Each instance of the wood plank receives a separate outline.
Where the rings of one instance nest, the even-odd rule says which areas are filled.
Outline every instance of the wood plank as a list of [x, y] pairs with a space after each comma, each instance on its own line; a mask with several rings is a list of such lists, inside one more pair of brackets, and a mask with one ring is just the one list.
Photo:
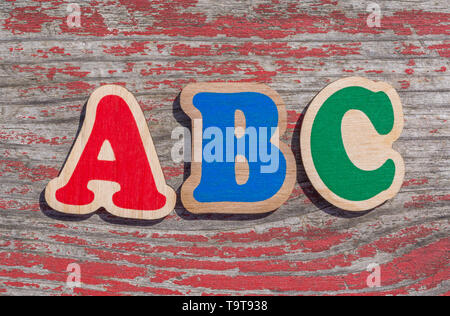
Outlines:
[[[236, 295], [251, 294], [404, 294], [444, 295], [449, 293], [450, 131], [449, 127], [450, 9], [447, 1], [399, 1], [377, 0], [383, 15], [380, 28], [367, 28], [366, 3], [358, 1], [223, 0], [218, 3], [209, 0], [76, 2], [81, 5], [81, 28], [69, 29], [66, 24], [67, 4], [63, 1], [38, 1], [15, 0], [0, 3], [0, 187], [0, 295], [39, 294], [232, 294]], [[92, 91], [101, 85], [111, 83], [123, 85], [133, 93], [143, 109], [168, 184], [178, 191], [189, 172], [188, 165], [172, 162], [171, 149], [176, 141], [170, 138], [173, 128], [189, 125], [189, 119], [181, 110], [177, 96], [188, 83], [215, 80], [264, 83], [279, 93], [286, 105], [288, 115], [285, 142], [291, 146], [297, 159], [298, 179], [290, 199], [274, 213], [255, 215], [198, 215], [187, 212], [178, 199], [175, 211], [162, 221], [143, 221], [120, 219], [102, 210], [91, 216], [77, 217], [54, 212], [42, 203], [42, 192], [49, 181], [57, 175], [69, 152], [79, 127], [81, 111]], [[369, 213], [353, 214], [336, 209], [324, 201], [313, 189], [300, 162], [298, 139], [299, 127], [304, 111], [315, 95], [329, 83], [345, 76], [360, 76], [388, 82], [397, 90], [402, 101], [405, 120], [404, 132], [394, 146], [403, 156], [407, 170], [399, 195]], [[69, 263], [80, 263], [83, 288], [71, 290], [65, 287]], [[381, 288], [369, 288], [366, 283], [368, 265], [373, 263], [381, 266]]]

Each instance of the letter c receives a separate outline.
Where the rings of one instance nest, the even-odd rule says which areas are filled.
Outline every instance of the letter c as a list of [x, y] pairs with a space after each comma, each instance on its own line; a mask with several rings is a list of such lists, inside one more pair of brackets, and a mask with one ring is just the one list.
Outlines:
[[403, 115], [401, 101], [395, 89], [387, 83], [373, 81], [357, 77], [351, 77], [339, 80], [329, 85], [316, 96], [308, 109], [303, 122], [300, 139], [303, 163], [307, 174], [316, 190], [328, 201], [339, 208], [350, 211], [362, 211], [371, 209], [383, 203], [397, 194], [402, 186], [405, 170], [403, 159], [399, 153], [392, 149], [392, 145], [399, 137], [403, 128]]

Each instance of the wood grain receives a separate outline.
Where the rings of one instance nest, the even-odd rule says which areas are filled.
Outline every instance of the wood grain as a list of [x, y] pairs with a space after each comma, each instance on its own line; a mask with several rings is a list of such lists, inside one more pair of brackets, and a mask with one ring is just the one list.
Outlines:
[[[33, 2], [18, 0], [0, 2], [0, 86], [2, 98], [0, 106], [0, 295], [37, 294], [56, 295], [129, 294], [256, 294], [329, 295], [352, 294], [449, 295], [449, 212], [450, 208], [449, 129], [450, 9], [447, 1], [378, 1], [383, 15], [380, 28], [366, 27], [366, 3], [359, 1], [222, 0], [218, 3], [207, 0], [143, 1], [119, 0], [107, 1], [77, 1], [81, 7], [81, 28], [70, 29], [66, 24], [68, 1], [57, 0]], [[274, 213], [255, 215], [195, 215], [186, 211], [178, 199], [176, 210], [163, 220], [143, 221], [119, 219], [103, 211], [81, 217], [57, 213], [45, 205], [42, 193], [49, 180], [57, 176], [75, 139], [86, 100], [95, 88], [107, 83], [123, 85], [135, 95], [143, 109], [168, 185], [178, 190], [189, 174], [189, 164], [175, 163], [170, 159], [172, 129], [181, 126], [190, 127], [190, 121], [180, 108], [178, 95], [187, 83], [215, 81], [264, 83], [280, 94], [287, 108], [287, 129], [284, 141], [291, 145], [297, 160], [297, 183], [288, 202]], [[317, 93], [328, 84], [345, 76], [360, 76], [389, 83], [398, 91], [403, 104], [405, 127], [394, 147], [404, 158], [406, 171], [404, 184], [396, 197], [370, 212], [350, 213], [332, 207], [314, 191], [301, 163], [298, 137], [305, 109]], [[81, 264], [82, 288], [66, 289], [67, 266], [72, 263]], [[381, 288], [368, 288], [366, 267], [372, 263], [381, 265]]]

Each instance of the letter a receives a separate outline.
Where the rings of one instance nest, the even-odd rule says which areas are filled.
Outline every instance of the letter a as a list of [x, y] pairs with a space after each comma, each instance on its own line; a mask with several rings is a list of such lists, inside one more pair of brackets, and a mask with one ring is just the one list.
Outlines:
[[164, 217], [174, 209], [176, 198], [174, 190], [166, 185], [164, 177], [144, 115], [133, 95], [123, 87], [114, 85], [106, 85], [94, 91], [88, 101], [84, 123], [71, 152], [58, 178], [52, 180], [46, 188], [45, 195], [46, 200], [50, 207], [60, 212], [74, 214], [89, 214], [103, 207], [109, 212], [120, 217], [151, 220]]
[[[286, 115], [284, 103], [279, 95], [267, 86], [259, 84], [225, 83], [198, 83], [188, 85], [181, 93], [181, 107], [190, 116], [193, 125], [192, 142], [193, 160], [191, 164], [191, 175], [183, 185], [181, 192], [182, 203], [192, 213], [262, 213], [272, 211], [279, 207], [289, 198], [296, 180], [296, 166], [294, 156], [289, 147], [279, 140], [286, 128]], [[212, 130], [215, 136], [211, 142]]]

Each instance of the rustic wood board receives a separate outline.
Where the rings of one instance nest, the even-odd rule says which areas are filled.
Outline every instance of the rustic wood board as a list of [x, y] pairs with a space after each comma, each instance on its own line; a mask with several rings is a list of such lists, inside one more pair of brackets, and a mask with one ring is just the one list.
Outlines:
[[[378, 1], [383, 15], [380, 28], [367, 28], [366, 1], [319, 0], [295, 1], [279, 0], [223, 1], [199, 0], [148, 0], [76, 1], [81, 7], [81, 28], [69, 29], [66, 23], [68, 1], [59, 0], [35, 1], [15, 0], [0, 3], [0, 225], [0, 295], [109, 294], [235, 294], [291, 294], [407, 294], [450, 295], [449, 238], [450, 193], [449, 144], [450, 7], [448, 1]], [[42, 193], [47, 183], [58, 174], [70, 150], [79, 126], [82, 109], [90, 93], [104, 83], [122, 84], [135, 95], [144, 111], [166, 179], [177, 191], [189, 173], [189, 165], [172, 162], [170, 152], [175, 141], [169, 136], [176, 126], [189, 126], [189, 118], [181, 111], [178, 94], [187, 83], [216, 80], [265, 83], [280, 94], [288, 109], [288, 127], [284, 141], [291, 145], [297, 159], [298, 181], [288, 202], [274, 213], [255, 215], [194, 215], [187, 212], [178, 200], [176, 209], [166, 219], [146, 222], [117, 218], [103, 211], [82, 217], [59, 214], [45, 206]], [[361, 214], [343, 212], [326, 203], [314, 192], [301, 164], [298, 142], [299, 130], [306, 106], [326, 84], [345, 76], [359, 76], [385, 81], [397, 88], [403, 103], [406, 127], [394, 147], [404, 156], [407, 177], [398, 196], [372, 211]], [[82, 288], [66, 289], [67, 266], [72, 263], [80, 264]], [[381, 266], [381, 288], [369, 288], [366, 283], [368, 265], [374, 263]]]

